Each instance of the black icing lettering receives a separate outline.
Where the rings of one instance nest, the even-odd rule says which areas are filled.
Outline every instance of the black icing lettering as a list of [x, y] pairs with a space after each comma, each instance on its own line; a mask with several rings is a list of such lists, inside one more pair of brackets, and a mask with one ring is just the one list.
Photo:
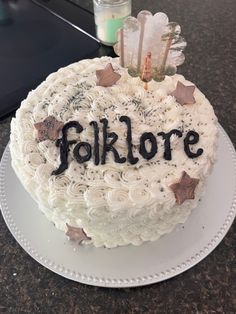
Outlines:
[[52, 175], [58, 175], [65, 171], [68, 167], [68, 160], [69, 146], [76, 143], [76, 140], [68, 141], [67, 136], [68, 130], [71, 128], [75, 128], [77, 133], [79, 133], [83, 131], [83, 127], [81, 126], [79, 122], [75, 121], [70, 121], [63, 126], [62, 131], [62, 138], [58, 140], [57, 140], [56, 144], [60, 149], [60, 162], [61, 162], [58, 168], [52, 172]]
[[128, 148], [128, 153], [127, 157], [128, 161], [132, 164], [136, 164], [139, 160], [139, 158], [133, 156], [132, 148], [133, 146], [132, 141], [132, 137], [131, 122], [130, 118], [126, 116], [121, 116], [119, 120], [122, 122], [125, 122], [127, 126], [127, 135], [126, 139]]
[[171, 150], [170, 139], [173, 134], [177, 135], [178, 137], [182, 137], [182, 132], [176, 129], [174, 129], [167, 133], [163, 132], [158, 133], [158, 136], [162, 136], [162, 137], [164, 140], [164, 147], [165, 151], [164, 152], [164, 156], [165, 160], [172, 160], [172, 155]]
[[203, 154], [203, 149], [201, 148], [198, 149], [196, 153], [193, 153], [190, 149], [189, 145], [195, 144], [199, 142], [199, 134], [197, 132], [193, 131], [189, 131], [186, 136], [184, 140], [184, 150], [186, 154], [189, 158], [194, 158], [198, 157]]
[[99, 159], [99, 130], [98, 125], [96, 121], [92, 121], [91, 120], [90, 125], [93, 126], [94, 130], [94, 151], [93, 149], [94, 155], [94, 164], [97, 165], [98, 165], [100, 160]]
[[[148, 160], [154, 157], [157, 152], [157, 142], [155, 136], [150, 132], [146, 132], [144, 133], [143, 133], [140, 139], [140, 147], [139, 151], [143, 158], [147, 159]], [[151, 148], [149, 152], [147, 151], [145, 143], [148, 139], [149, 140], [151, 144]]]
[[[126, 159], [125, 157], [120, 157], [118, 152], [117, 151], [113, 146], [117, 140], [118, 139], [118, 135], [114, 132], [109, 133], [107, 132], [108, 126], [108, 120], [104, 118], [99, 121], [102, 123], [103, 123], [103, 150], [101, 158], [101, 164], [105, 164], [106, 162], [106, 158], [107, 152], [112, 151], [114, 155], [115, 162], [119, 163], [123, 163], [127, 160]], [[111, 139], [110, 143], [106, 143], [108, 138], [112, 138]]]
[[[92, 153], [91, 145], [89, 143], [85, 142], [81, 142], [77, 144], [74, 149], [73, 152], [75, 158], [78, 163], [82, 163], [90, 160]], [[86, 152], [86, 154], [82, 156], [80, 153], [80, 149], [83, 148]]]
[[[100, 159], [99, 134], [99, 129], [97, 121], [91, 121], [89, 124], [94, 128], [94, 146], [86, 142], [78, 142], [73, 151], [74, 158], [79, 164], [90, 160], [93, 155], [95, 165], [99, 165], [101, 160], [101, 164], [105, 164], [107, 155], [108, 152], [112, 152], [116, 163], [123, 163], [126, 161], [126, 157], [121, 157], [114, 145], [118, 139], [118, 135], [114, 132], [109, 132], [108, 120], [104, 118], [99, 121], [102, 123], [102, 129], [103, 145]], [[83, 128], [78, 121], [70, 121], [63, 126], [62, 131], [62, 137], [56, 141], [56, 146], [59, 147], [60, 153], [60, 164], [58, 168], [52, 172], [52, 175], [58, 175], [64, 172], [68, 167], [68, 157], [71, 145], [76, 144], [76, 140], [68, 140], [68, 130], [74, 127], [77, 133], [82, 133]], [[149, 160], [155, 156], [158, 150], [157, 140], [153, 133], [149, 132], [144, 132], [140, 138], [139, 152], [141, 156], [147, 160]], [[201, 148], [197, 149], [196, 152], [191, 151], [191, 145], [197, 144], [199, 141], [199, 134], [191, 129], [186, 135], [183, 141], [184, 143], [184, 151], [189, 158], [195, 158], [203, 154], [203, 149]], [[139, 160], [139, 158], [133, 155], [132, 133], [131, 120], [128, 116], [121, 116], [119, 120], [126, 124], [127, 130], [126, 142], [128, 150], [127, 157], [127, 161], [131, 164], [136, 164]], [[157, 135], [162, 137], [164, 141], [164, 160], [172, 160], [171, 136], [175, 135], [179, 137], [183, 135], [181, 131], [176, 129], [174, 129], [167, 133], [161, 132]], [[150, 144], [150, 148], [148, 148], [147, 144]], [[82, 154], [82, 148], [84, 152]]]

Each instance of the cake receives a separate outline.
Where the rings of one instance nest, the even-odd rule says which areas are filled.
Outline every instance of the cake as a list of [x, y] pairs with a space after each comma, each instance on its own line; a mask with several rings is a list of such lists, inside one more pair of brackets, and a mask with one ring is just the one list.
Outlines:
[[48, 76], [46, 80], [28, 95], [21, 105], [12, 121], [10, 147], [13, 168], [25, 188], [35, 200], [43, 213], [56, 227], [69, 235], [73, 240], [78, 236], [79, 242], [101, 247], [111, 248], [130, 244], [139, 245], [146, 241], [155, 241], [161, 236], [172, 231], [178, 223], [184, 223], [203, 196], [207, 179], [212, 169], [216, 156], [217, 134], [217, 119], [209, 102], [200, 90], [181, 75], [166, 76], [161, 82], [149, 81], [148, 90], [143, 89], [143, 82], [138, 78], [131, 78], [126, 68], [120, 66], [119, 58], [102, 57], [80, 61], [63, 68]]

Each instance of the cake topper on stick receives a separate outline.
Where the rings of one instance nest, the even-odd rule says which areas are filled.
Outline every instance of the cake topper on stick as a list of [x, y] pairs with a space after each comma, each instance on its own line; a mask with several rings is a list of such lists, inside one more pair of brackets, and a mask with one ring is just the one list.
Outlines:
[[118, 41], [114, 48], [116, 54], [120, 56], [120, 63], [122, 67], [128, 68], [128, 73], [133, 77], [140, 77], [145, 83], [145, 89], [147, 89], [147, 83], [153, 79], [158, 82], [163, 81], [166, 75], [174, 75], [177, 70], [177, 66], [181, 65], [184, 61], [184, 55], [182, 52], [186, 46], [186, 41], [180, 36], [181, 30], [180, 26], [177, 23], [169, 22], [167, 15], [160, 12], [153, 15], [148, 11], [141, 11], [136, 18], [132, 17], [128, 17], [124, 23], [124, 27], [118, 31]]

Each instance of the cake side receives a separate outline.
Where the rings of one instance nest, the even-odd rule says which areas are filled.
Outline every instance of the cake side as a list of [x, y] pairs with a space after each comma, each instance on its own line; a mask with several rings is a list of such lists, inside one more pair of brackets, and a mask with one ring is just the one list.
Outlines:
[[[177, 74], [159, 83], [153, 81], [149, 82], [149, 90], [145, 91], [139, 78], [130, 78], [126, 69], [120, 67], [117, 59], [104, 57], [90, 60], [84, 60], [61, 69], [57, 72], [52, 74], [35, 90], [31, 92], [23, 102], [11, 124], [11, 138], [10, 147], [13, 167], [24, 186], [38, 203], [40, 208], [45, 214], [59, 229], [66, 231], [66, 223], [83, 229], [96, 247], [102, 246], [111, 247], [130, 244], [138, 245], [147, 240], [155, 240], [186, 220], [192, 209], [196, 207], [203, 194], [206, 181], [216, 157], [217, 133], [217, 119], [209, 102], [201, 92], [196, 88], [194, 92], [196, 103], [182, 106], [171, 93], [175, 90], [177, 83], [182, 82], [185, 86], [194, 85], [182, 76]], [[95, 120], [99, 128], [99, 150], [102, 151], [103, 137], [101, 119], [107, 119], [110, 132], [115, 132], [119, 137], [113, 146], [123, 158], [127, 156], [127, 126], [119, 120], [123, 115], [130, 118], [132, 130], [133, 155], [140, 160], [135, 164], [115, 162], [113, 151], [107, 154], [105, 164], [95, 164], [94, 157], [83, 163], [79, 163], [74, 159], [73, 151], [77, 143], [81, 141], [95, 145], [94, 130], [90, 122]], [[51, 115], [64, 124], [70, 121], [79, 121], [84, 130], [79, 134], [72, 127], [68, 132], [68, 140], [76, 142], [70, 146], [68, 157], [68, 168], [60, 175], [51, 175], [60, 166], [60, 150], [53, 140], [38, 141], [35, 124], [42, 121]], [[194, 194], [194, 199], [186, 200], [179, 206], [176, 202], [176, 198], [170, 186], [179, 180], [184, 170], [190, 177], [200, 179]], [[96, 70], [104, 68], [109, 62], [113, 65], [114, 70], [122, 76], [115, 85], [109, 87], [96, 86]], [[145, 132], [151, 132], [155, 135], [157, 143], [157, 153], [149, 161], [140, 154], [140, 137]], [[191, 147], [194, 152], [201, 148], [204, 152], [196, 158], [189, 158], [184, 149], [184, 139], [191, 129], [199, 134], [199, 142]], [[171, 161], [164, 158], [165, 148], [164, 141], [158, 133], [173, 130], [180, 130], [182, 137], [173, 134], [170, 139], [171, 147]]]

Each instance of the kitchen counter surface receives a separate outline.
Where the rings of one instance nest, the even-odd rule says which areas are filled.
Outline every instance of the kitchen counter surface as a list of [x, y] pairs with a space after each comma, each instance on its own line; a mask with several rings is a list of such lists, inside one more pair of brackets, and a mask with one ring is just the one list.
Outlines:
[[[1, 263], [0, 274], [0, 313], [128, 313], [220, 313], [230, 314], [236, 313], [236, 223], [234, 223], [227, 235], [216, 249], [206, 258], [193, 268], [178, 276], [164, 282], [144, 287], [128, 289], [108, 289], [89, 286], [71, 281], [57, 275], [40, 265], [27, 254], [23, 250], [14, 239], [0, 216], [0, 259]], [[221, 124], [229, 135], [232, 141], [236, 146], [236, 99], [235, 95], [236, 87], [235, 73], [236, 65], [235, 51], [236, 47], [236, 4], [235, 0], [204, 0], [200, 1], [192, 0], [144, 0], [133, 0], [133, 15], [137, 14], [141, 9], [147, 9], [153, 12], [163, 11], [168, 14], [170, 20], [178, 22], [181, 26], [183, 35], [186, 39], [188, 44], [185, 54], [186, 58], [184, 65], [179, 68], [179, 73], [184, 74], [186, 78], [195, 83], [211, 102]], [[9, 139], [11, 116], [0, 121], [0, 154], [1, 156]], [[79, 4], [87, 9], [92, 11], [92, 1], [76, 0]]]

